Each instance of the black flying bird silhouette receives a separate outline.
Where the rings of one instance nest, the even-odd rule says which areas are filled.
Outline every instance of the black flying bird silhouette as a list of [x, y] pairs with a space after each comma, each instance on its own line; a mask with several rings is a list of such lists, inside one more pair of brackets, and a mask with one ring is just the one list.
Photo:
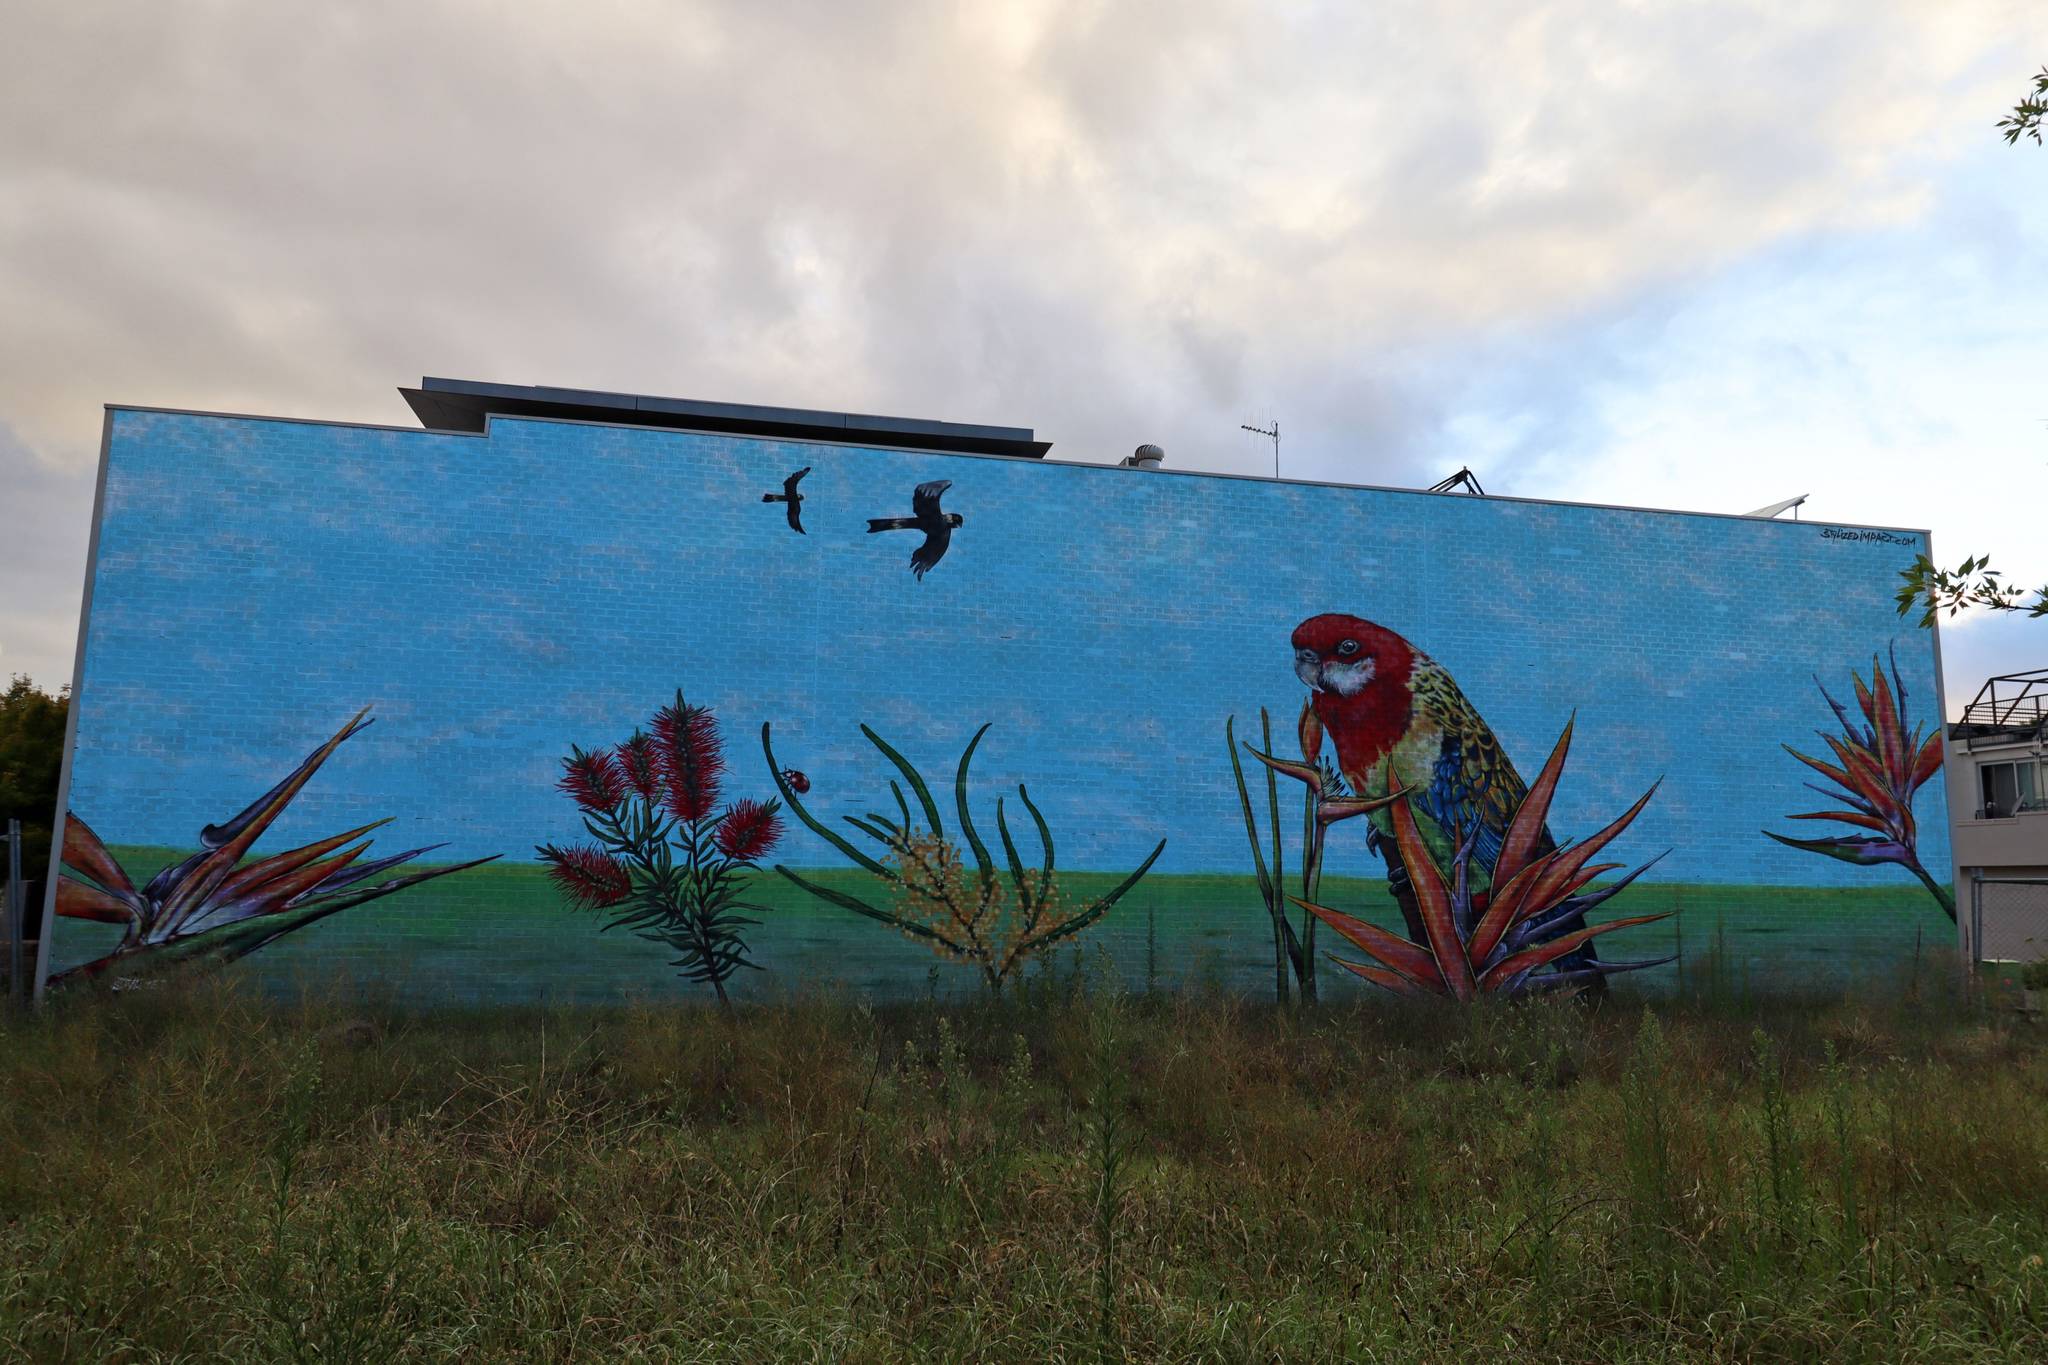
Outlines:
[[951, 480], [934, 480], [917, 485], [913, 493], [913, 515], [908, 517], [868, 519], [869, 533], [893, 530], [921, 530], [926, 538], [913, 553], [910, 562], [913, 575], [920, 580], [945, 554], [949, 546], [952, 530], [964, 524], [964, 518], [958, 513], [943, 513], [940, 508], [940, 497], [951, 485]]
[[787, 521], [790, 528], [798, 534], [805, 533], [800, 521], [800, 507], [805, 498], [798, 490], [798, 484], [811, 471], [810, 467], [804, 467], [784, 479], [782, 494], [762, 494], [762, 502], [767, 503], [784, 502], [787, 506]]

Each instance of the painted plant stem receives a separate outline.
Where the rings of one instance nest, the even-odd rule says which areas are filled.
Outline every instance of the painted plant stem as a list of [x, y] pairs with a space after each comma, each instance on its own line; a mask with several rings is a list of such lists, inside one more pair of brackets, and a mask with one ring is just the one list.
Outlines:
[[[1291, 981], [1300, 974], [1302, 962], [1300, 947], [1287, 920], [1283, 888], [1277, 880], [1284, 872], [1278, 865], [1279, 851], [1276, 840], [1275, 857], [1276, 865], [1269, 871], [1262, 843], [1262, 835], [1252, 806], [1234, 734], [1233, 716], [1226, 719], [1226, 742], [1240, 803], [1241, 815], [1252, 853], [1255, 876], [1263, 905], [1269, 916], [1273, 940], [1276, 1004], [1284, 1006], [1289, 1003]], [[1274, 798], [1275, 814], [1277, 819], [1277, 791]], [[1274, 780], [1269, 776], [1269, 789]]]
[[[771, 725], [763, 723], [762, 748], [783, 800], [802, 823], [890, 890], [891, 909], [818, 883], [779, 863], [773, 870], [817, 899], [891, 927], [949, 959], [974, 966], [989, 993], [1000, 996], [1008, 980], [1037, 953], [1092, 926], [1145, 875], [1166, 847], [1162, 839], [1142, 864], [1107, 893], [1070, 912], [1059, 902], [1053, 834], [1022, 783], [1016, 795], [1033, 823], [1044, 853], [1041, 868], [1027, 869], [1008, 823], [1003, 798], [996, 803], [996, 825], [1009, 878], [1005, 885], [972, 815], [969, 796], [971, 760], [989, 725], [979, 728], [959, 758], [954, 778], [954, 805], [962, 836], [974, 861], [970, 872], [948, 835], [927, 781], [901, 753], [865, 724], [861, 733], [895, 767], [903, 782], [889, 781], [897, 816], [881, 812], [841, 817], [845, 824], [881, 847], [882, 857], [873, 857], [811, 812], [773, 754]], [[907, 785], [923, 818], [921, 826], [903, 792]]]
[[[1244, 743], [1243, 749], [1267, 767], [1268, 826], [1273, 832], [1272, 866], [1268, 869], [1260, 825], [1254, 812], [1234, 734], [1234, 717], [1226, 718], [1226, 739], [1242, 816], [1253, 856], [1255, 876], [1274, 929], [1276, 1003], [1288, 1003], [1290, 974], [1305, 1002], [1317, 1000], [1314, 957], [1316, 916], [1304, 909], [1304, 925], [1298, 934], [1290, 919], [1288, 905], [1312, 902], [1319, 893], [1327, 826], [1380, 808], [1393, 798], [1365, 802], [1342, 794], [1342, 782], [1311, 762], [1295, 763], [1273, 758], [1270, 713], [1260, 708], [1265, 750]], [[1304, 783], [1304, 849], [1300, 877], [1303, 895], [1295, 898], [1287, 890], [1276, 775], [1285, 775]]]
[[[1321, 790], [1304, 790], [1303, 861], [1301, 879], [1304, 899], [1312, 902], [1319, 899], [1326, 825], [1318, 819]], [[1306, 998], [1313, 999], [1318, 997], [1315, 973], [1316, 934], [1317, 918], [1304, 911], [1300, 950]], [[1271, 730], [1266, 710], [1261, 707], [1266, 751], [1272, 752]], [[1307, 738], [1302, 738], [1304, 760], [1314, 761], [1314, 756], [1307, 750]], [[1277, 781], [1277, 773], [1268, 767], [1268, 784]]]
[[[1288, 934], [1299, 996], [1303, 1004], [1314, 1004], [1318, 997], [1314, 937], [1314, 917], [1304, 913], [1302, 928], [1298, 935]], [[1268, 807], [1268, 822], [1272, 837], [1275, 888], [1280, 900], [1275, 912], [1285, 931], [1291, 929], [1286, 901], [1281, 811], [1276, 774], [1270, 768], [1266, 772]], [[1305, 889], [1310, 877], [1313, 843], [1305, 840], [1302, 852], [1302, 878]], [[1272, 749], [1272, 728], [1269, 711], [1261, 706], [1262, 739], [1267, 751]], [[1311, 804], [1307, 809], [1307, 822], [1313, 826], [1313, 808]]]
[[498, 855], [411, 873], [366, 887], [359, 884], [444, 845], [432, 845], [361, 862], [371, 842], [361, 837], [389, 822], [383, 819], [296, 849], [244, 864], [241, 860], [341, 744], [370, 725], [366, 706], [277, 785], [229, 820], [200, 830], [200, 851], [163, 870], [138, 890], [92, 829], [75, 814], [67, 814], [56, 903], [58, 915], [123, 925], [123, 938], [111, 953], [50, 977], [51, 986], [106, 978], [116, 971], [141, 972], [169, 965], [218, 965], [244, 957], [324, 917], [417, 884], [492, 861]]

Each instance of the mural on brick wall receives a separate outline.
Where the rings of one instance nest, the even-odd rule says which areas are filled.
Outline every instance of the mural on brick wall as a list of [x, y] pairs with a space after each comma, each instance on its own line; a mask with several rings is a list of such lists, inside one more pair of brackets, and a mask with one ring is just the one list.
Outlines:
[[912, 553], [909, 562], [914, 577], [920, 580], [947, 554], [953, 530], [965, 524], [962, 514], [944, 512], [940, 505], [942, 496], [951, 485], [951, 480], [934, 480], [917, 485], [912, 494], [913, 516], [907, 517], [872, 518], [868, 522], [868, 533], [875, 533], [896, 530], [913, 530], [922, 533], [923, 540]]
[[67, 814], [54, 902], [57, 915], [119, 927], [121, 937], [111, 950], [53, 975], [51, 985], [85, 981], [118, 986], [137, 983], [164, 969], [224, 964], [241, 958], [333, 914], [409, 887], [492, 861], [497, 855], [425, 869], [368, 886], [359, 883], [439, 849], [438, 844], [359, 862], [374, 841], [363, 837], [389, 821], [379, 820], [283, 853], [244, 862], [254, 845], [340, 745], [372, 723], [365, 707], [283, 780], [230, 819], [201, 829], [198, 850], [157, 872], [140, 890], [103, 842], [75, 812]]
[[[784, 991], [999, 993], [1086, 955], [1141, 987], [1196, 982], [1293, 998], [1378, 990], [1454, 996], [1671, 987], [1687, 972], [1725, 969], [1802, 986], [1895, 968], [1952, 900], [1939, 738], [1905, 703], [1936, 696], [1932, 637], [1898, 632], [1890, 586], [1924, 541], [1789, 523], [1298, 484], [502, 417], [480, 436], [113, 410], [70, 771], [73, 818], [46, 965], [54, 981], [139, 977], [151, 963], [223, 963], [278, 991], [333, 974], [424, 1001], [760, 1000]], [[274, 781], [278, 761], [368, 698], [387, 722], [363, 735], [360, 716], [233, 822], [207, 823]], [[410, 852], [373, 859], [362, 842], [372, 816], [393, 822]], [[1767, 763], [1828, 707], [1840, 728]], [[1794, 838], [1783, 819], [1838, 823], [1841, 835]], [[249, 847], [267, 827], [294, 852], [261, 859]]]
[[784, 479], [781, 493], [762, 493], [761, 500], [765, 503], [782, 503], [785, 507], [786, 522], [790, 530], [798, 534], [806, 534], [801, 523], [801, 506], [806, 497], [798, 489], [804, 477], [810, 473], [809, 466], [797, 470]]
[[[1664, 912], [1587, 925], [1585, 914], [1633, 882], [1649, 864], [1593, 890], [1595, 882], [1621, 865], [1590, 861], [1647, 806], [1655, 787], [1599, 833], [1562, 850], [1545, 823], [1571, 740], [1568, 724], [1532, 788], [1524, 782], [1490, 728], [1444, 668], [1400, 635], [1354, 615], [1322, 614], [1305, 621], [1291, 635], [1293, 670], [1310, 692], [1297, 724], [1302, 761], [1293, 763], [1254, 749], [1251, 756], [1305, 786], [1310, 806], [1304, 834], [1304, 894], [1294, 902], [1372, 957], [1370, 964], [1337, 958], [1338, 965], [1380, 986], [1407, 994], [1477, 995], [1561, 989], [1603, 991], [1609, 974], [1661, 965], [1672, 957], [1602, 962], [1591, 940], [1600, 935], [1666, 918]], [[1367, 817], [1366, 848], [1385, 858], [1388, 889], [1404, 921], [1405, 937], [1313, 901], [1330, 826], [1360, 815]], [[1283, 909], [1270, 904], [1284, 955], [1300, 981], [1306, 952]], [[1326, 737], [1337, 753], [1334, 771], [1321, 758]]]
[[[801, 773], [778, 767], [772, 745], [772, 726], [764, 723], [761, 740], [765, 759], [790, 807], [810, 830], [874, 878], [879, 895], [868, 899], [823, 884], [779, 863], [774, 871], [816, 900], [888, 926], [945, 960], [973, 968], [990, 995], [997, 995], [1058, 943], [1072, 939], [1096, 923], [1144, 877], [1167, 847], [1163, 838], [1137, 867], [1107, 891], [1076, 905], [1062, 891], [1056, 868], [1056, 847], [1049, 825], [1021, 782], [1015, 792], [1035, 829], [1043, 859], [1036, 869], [1027, 868], [999, 797], [995, 806], [995, 825], [1007, 865], [1007, 881], [999, 875], [986, 842], [973, 822], [968, 779], [974, 753], [990, 727], [980, 726], [961, 754], [954, 776], [954, 807], [960, 833], [976, 863], [970, 873], [921, 772], [876, 732], [862, 724], [861, 733], [898, 772], [903, 782], [888, 781], [895, 811], [842, 816], [842, 822], [879, 845], [881, 859], [864, 852], [815, 815], [802, 803]], [[916, 812], [905, 795], [906, 785], [915, 798]]]
[[1921, 725], [1907, 731], [1907, 691], [1900, 677], [1894, 649], [1889, 681], [1877, 657], [1872, 658], [1870, 685], [1853, 674], [1854, 693], [1865, 722], [1860, 727], [1822, 685], [1820, 691], [1843, 733], [1816, 732], [1840, 765], [1831, 764], [1785, 745], [1788, 753], [1835, 784], [1833, 792], [1810, 782], [1802, 784], [1851, 809], [1793, 814], [1788, 819], [1840, 822], [1874, 833], [1802, 839], [1764, 831], [1779, 843], [1861, 866], [1894, 864], [1914, 875], [1953, 922], [1957, 914], [1954, 893], [1935, 879], [1920, 861], [1913, 805], [1917, 791], [1941, 769], [1944, 753], [1941, 726], [1923, 737]]
[[624, 928], [677, 954], [670, 963], [685, 980], [711, 986], [721, 1005], [731, 1005], [725, 983], [741, 968], [760, 969], [747, 953], [747, 931], [761, 922], [748, 916], [771, 908], [749, 898], [752, 872], [783, 836], [779, 802], [740, 798], [721, 804], [727, 768], [723, 737], [709, 708], [688, 704], [679, 690], [674, 701], [655, 712], [650, 732], [639, 730], [613, 749], [570, 749], [558, 786], [576, 805], [593, 843], [535, 849], [567, 902], [580, 909], [614, 912], [602, 929]]

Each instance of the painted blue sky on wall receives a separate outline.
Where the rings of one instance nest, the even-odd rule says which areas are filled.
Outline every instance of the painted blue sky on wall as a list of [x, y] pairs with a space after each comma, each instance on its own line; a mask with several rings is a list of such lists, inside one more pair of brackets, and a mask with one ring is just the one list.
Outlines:
[[[1890, 878], [1770, 844], [1758, 831], [1814, 804], [1782, 742], [1811, 749], [1813, 730], [1832, 723], [1812, 676], [1846, 699], [1850, 675], [1895, 641], [1914, 721], [1936, 717], [1933, 641], [1895, 616], [1888, 587], [1919, 539], [1845, 534], [1818, 523], [1762, 522], [510, 420], [478, 438], [312, 424], [116, 411], [71, 804], [112, 842], [180, 844], [251, 797], [362, 704], [375, 704], [377, 725], [336, 756], [275, 836], [328, 832], [370, 806], [461, 856], [512, 853], [577, 831], [553, 785], [566, 746], [614, 740], [678, 688], [716, 709], [734, 743], [734, 794], [770, 792], [756, 734], [773, 721], [778, 757], [808, 773], [819, 810], [869, 810], [886, 791], [881, 762], [858, 733], [866, 721], [932, 774], [946, 774], [976, 727], [994, 722], [975, 763], [987, 791], [1025, 781], [1060, 837], [1062, 866], [1125, 868], [1166, 837], [1160, 872], [1241, 871], [1247, 856], [1221, 733], [1233, 713], [1243, 733], [1268, 706], [1285, 753], [1304, 697], [1287, 642], [1294, 625], [1317, 612], [1350, 612], [1400, 632], [1447, 667], [1528, 778], [1574, 713], [1578, 735], [1551, 822], [1560, 837], [1590, 833], [1661, 777], [1666, 782], [1618, 850], [1635, 862], [1671, 847], [1653, 877], [1675, 881], [1877, 885]], [[866, 518], [908, 514], [914, 484], [951, 478], [943, 505], [966, 518], [944, 560], [920, 583], [907, 570], [914, 534], [867, 535]], [[804, 537], [759, 498], [805, 464]], [[1940, 783], [1919, 798], [1925, 863], [1948, 864]], [[837, 855], [800, 830], [787, 861], [829, 865]], [[1362, 846], [1331, 871], [1378, 875]]]
[[[1810, 0], [1798, 5], [1617, 5], [1596, 0], [1475, 0], [1460, 6], [1031, 3], [982, 6], [704, 3], [602, 6], [533, 0], [482, 35], [466, 0], [411, 0], [403, 33], [333, 17], [309, 43], [302, 9], [254, 0], [180, 5], [16, 5], [0, 85], [0, 196], [36, 211], [0, 216], [0, 481], [18, 518], [0, 544], [0, 679], [21, 670], [52, 690], [70, 680], [102, 404], [108, 401], [410, 423], [393, 385], [425, 371], [709, 399], [1033, 424], [1063, 458], [1107, 462], [1150, 440], [1182, 470], [1269, 471], [1271, 449], [1237, 428], [1278, 415], [1294, 476], [1419, 488], [1468, 463], [1496, 493], [1736, 512], [1810, 492], [1809, 517], [1930, 527], [1947, 563], [1987, 551], [2015, 582], [2048, 583], [2039, 301], [2048, 295], [2048, 152], [1996, 128], [2048, 54], [2048, 5], [1995, 0]], [[2037, 622], [1970, 612], [1944, 630], [1952, 701], [1988, 675], [2048, 663]], [[535, 194], [535, 166], [574, 168], [571, 193]]]

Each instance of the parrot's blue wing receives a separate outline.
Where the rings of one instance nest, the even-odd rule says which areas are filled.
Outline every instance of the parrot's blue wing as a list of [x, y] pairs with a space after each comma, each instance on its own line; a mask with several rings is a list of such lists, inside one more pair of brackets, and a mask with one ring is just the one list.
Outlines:
[[1446, 732], [1440, 756], [1433, 766], [1431, 782], [1416, 804], [1461, 844], [1472, 838], [1472, 863], [1490, 873], [1497, 863], [1506, 827], [1498, 818], [1495, 803], [1489, 800], [1488, 775], [1483, 767], [1469, 763], [1459, 735]]
[[1526, 794], [1526, 788], [1490, 728], [1442, 668], [1432, 662], [1418, 669], [1412, 684], [1418, 710], [1429, 717], [1442, 736], [1441, 747], [1421, 807], [1461, 842], [1477, 830], [1471, 860], [1489, 874], [1497, 861], [1505, 831]]

